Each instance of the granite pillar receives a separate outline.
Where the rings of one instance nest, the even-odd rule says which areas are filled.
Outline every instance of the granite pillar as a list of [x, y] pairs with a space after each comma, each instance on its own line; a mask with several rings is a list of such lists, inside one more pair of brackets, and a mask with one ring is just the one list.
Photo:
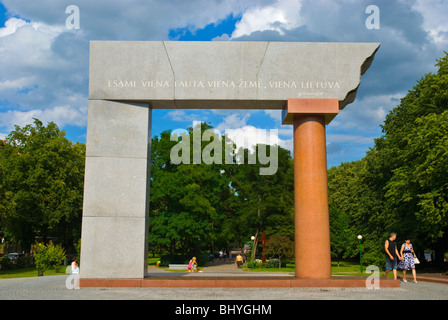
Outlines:
[[87, 142], [82, 231], [80, 273], [81, 278], [143, 278], [147, 271], [147, 257], [149, 198], [151, 124], [152, 109], [146, 104], [124, 103], [102, 100], [89, 100]]
[[295, 217], [295, 274], [297, 278], [329, 279], [331, 275], [331, 260], [327, 176], [326, 141], [325, 126], [338, 112], [339, 108], [337, 99], [289, 99], [287, 107], [288, 118], [293, 121], [294, 157], [294, 195]]

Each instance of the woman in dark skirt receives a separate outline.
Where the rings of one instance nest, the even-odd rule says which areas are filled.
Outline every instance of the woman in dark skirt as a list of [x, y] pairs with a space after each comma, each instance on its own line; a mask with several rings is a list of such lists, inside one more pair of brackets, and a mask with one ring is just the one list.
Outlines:
[[402, 245], [400, 252], [403, 258], [400, 262], [399, 261], [398, 268], [403, 270], [403, 281], [407, 283], [406, 276], [406, 271], [411, 270], [412, 270], [413, 278], [414, 278], [414, 282], [417, 283], [416, 277], [416, 273], [414, 259], [414, 252], [413, 247], [410, 241], [409, 237], [407, 237]]

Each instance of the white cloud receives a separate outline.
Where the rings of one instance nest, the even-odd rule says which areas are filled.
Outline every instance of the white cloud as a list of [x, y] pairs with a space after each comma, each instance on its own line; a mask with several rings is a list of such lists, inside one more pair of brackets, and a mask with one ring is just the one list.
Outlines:
[[[223, 121], [216, 126], [216, 129], [222, 134], [226, 134], [236, 145], [238, 150], [240, 147], [253, 149], [256, 144], [278, 145], [288, 150], [292, 151], [292, 129], [289, 127], [282, 127], [275, 124], [269, 129], [258, 128], [252, 125], [248, 125], [247, 123], [253, 115], [258, 115], [258, 111], [252, 110], [237, 110], [233, 111], [227, 110], [212, 110], [214, 114], [224, 115]], [[288, 138], [284, 139], [280, 138], [280, 136], [285, 136]], [[260, 115], [263, 116], [264, 112]]]
[[[55, 57], [52, 53], [51, 48], [54, 39], [65, 30], [61, 27], [54, 27], [48, 26], [42, 23], [27, 23], [23, 20], [12, 18], [6, 22], [6, 27], [1, 29], [0, 32], [5, 30], [2, 42], [0, 44], [0, 51], [2, 54], [1, 66], [6, 68], [7, 72], [14, 68], [22, 67], [22, 70], [28, 67], [38, 67], [42, 68], [54, 66], [55, 62]], [[13, 28], [7, 28], [12, 20]], [[3, 72], [2, 76], [6, 76]], [[21, 21], [20, 23], [16, 21]]]
[[25, 20], [16, 18], [11, 18], [5, 22], [5, 27], [1, 28], [0, 29], [0, 37], [4, 37], [8, 35], [13, 34], [17, 29], [18, 28], [27, 24], [27, 23]]
[[279, 124], [281, 124], [282, 118], [282, 110], [264, 110], [264, 113], [271, 117], [271, 118]]
[[387, 113], [399, 104], [401, 98], [405, 96], [404, 91], [403, 93], [389, 94], [382, 94], [357, 98], [355, 102], [347, 106], [339, 112], [338, 116], [329, 125], [330, 130], [339, 130], [357, 132], [371, 132], [373, 128], [375, 132], [384, 121]]
[[227, 129], [233, 129], [240, 128], [246, 126], [247, 121], [251, 115], [250, 112], [245, 112], [243, 113], [230, 113], [229, 115], [225, 116], [222, 122], [215, 127], [219, 130], [223, 131]]
[[447, 50], [448, 46], [448, 21], [447, 17], [448, 7], [448, 0], [416, 0], [412, 7], [413, 9], [417, 11], [422, 15], [424, 20], [423, 24], [423, 28], [427, 31], [434, 41], [439, 48]]
[[33, 118], [36, 118], [45, 123], [52, 121], [56, 123], [60, 128], [66, 125], [85, 126], [87, 122], [87, 107], [76, 108], [71, 106], [57, 106], [50, 109], [35, 109], [26, 111], [10, 110], [0, 114], [0, 126], [13, 131], [14, 125], [23, 126], [33, 123]]
[[12, 80], [7, 79], [3, 81], [0, 81], [0, 93], [1, 91], [12, 90], [19, 90], [24, 88], [28, 86], [32, 86], [35, 82], [35, 78], [31, 76], [32, 77], [22, 77]]
[[[11, 18], [6, 22], [5, 28], [0, 29], [1, 38], [0, 45], [0, 71], [0, 90], [3, 102], [0, 111], [0, 130], [4, 132], [12, 130], [15, 125], [23, 126], [33, 122], [33, 117], [45, 122], [54, 121], [61, 127], [68, 125], [86, 127], [87, 109], [87, 81], [88, 69], [82, 66], [84, 59], [80, 58], [71, 60], [65, 55], [63, 48], [68, 49], [61, 42], [64, 36], [75, 37], [62, 26], [48, 25], [42, 22], [27, 22], [21, 19]], [[75, 52], [80, 49], [75, 42], [68, 50]]]
[[207, 120], [206, 116], [202, 114], [202, 115], [191, 113], [187, 114], [183, 109], [177, 109], [179, 110], [174, 110], [167, 112], [166, 116], [171, 120], [173, 121], [182, 122], [203, 121]]
[[269, 4], [265, 6], [258, 6], [252, 7], [243, 13], [241, 20], [236, 25], [236, 27], [231, 37], [234, 38], [252, 34], [253, 32], [260, 31], [268, 31], [266, 30], [276, 31], [283, 35], [284, 30], [289, 30], [298, 27], [300, 24], [300, 16], [301, 0], [278, 0], [273, 4]]
[[252, 149], [256, 144], [279, 145], [278, 133], [276, 129], [268, 130], [257, 128], [253, 126], [248, 125], [239, 128], [229, 129], [224, 130], [219, 132], [224, 133], [236, 144], [238, 150], [240, 147]]

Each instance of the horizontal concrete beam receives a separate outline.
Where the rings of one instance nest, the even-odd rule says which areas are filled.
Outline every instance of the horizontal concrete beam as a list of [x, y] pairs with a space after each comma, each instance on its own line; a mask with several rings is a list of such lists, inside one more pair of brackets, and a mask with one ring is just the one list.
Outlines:
[[134, 41], [91, 41], [90, 46], [89, 100], [113, 100], [130, 101], [149, 104], [151, 108], [258, 109], [283, 109], [288, 98], [305, 98], [338, 99], [340, 110], [354, 100], [361, 76], [370, 65], [379, 47], [379, 43], [313, 43], [291, 42], [228, 42]]

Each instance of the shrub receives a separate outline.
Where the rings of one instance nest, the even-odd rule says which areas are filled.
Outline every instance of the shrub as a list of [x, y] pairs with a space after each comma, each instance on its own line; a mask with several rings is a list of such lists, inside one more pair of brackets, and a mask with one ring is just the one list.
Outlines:
[[34, 248], [34, 258], [36, 266], [38, 270], [38, 274], [39, 276], [43, 276], [44, 272], [50, 267], [50, 257], [49, 259], [48, 249], [46, 245], [42, 243], [37, 243]]
[[65, 251], [60, 245], [54, 245], [51, 240], [47, 245], [40, 243], [36, 244], [35, 249], [34, 258], [36, 266], [38, 270], [38, 275], [43, 275], [45, 271], [49, 268], [54, 266], [58, 269], [66, 256]]

